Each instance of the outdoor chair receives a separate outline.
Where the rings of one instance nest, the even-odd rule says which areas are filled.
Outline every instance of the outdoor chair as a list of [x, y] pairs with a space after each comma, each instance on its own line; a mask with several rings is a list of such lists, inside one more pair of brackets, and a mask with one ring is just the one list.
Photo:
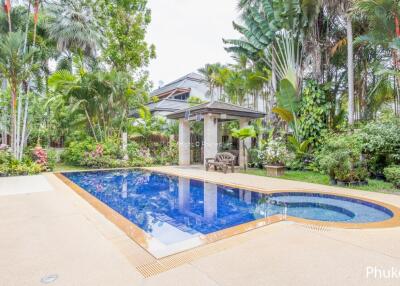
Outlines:
[[232, 154], [228, 152], [222, 152], [224, 153], [219, 153], [214, 157], [216, 158], [206, 158], [206, 171], [207, 171], [211, 168], [209, 167], [213, 167], [216, 172], [218, 169], [222, 170], [226, 174], [229, 167], [230, 167], [233, 174], [234, 170], [235, 156]]

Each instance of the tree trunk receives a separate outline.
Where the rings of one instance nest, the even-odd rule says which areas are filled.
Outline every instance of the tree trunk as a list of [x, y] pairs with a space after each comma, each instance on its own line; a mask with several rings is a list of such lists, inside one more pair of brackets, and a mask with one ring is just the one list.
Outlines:
[[90, 117], [86, 108], [84, 108], [86, 116], [88, 121], [94, 137], [96, 142], [97, 144], [98, 142], [95, 130], [90, 118]]
[[13, 154], [15, 154], [16, 132], [16, 119], [15, 104], [15, 100], [16, 94], [15, 90], [12, 90], [11, 109], [11, 135], [10, 133], [11, 140], [10, 144]]
[[353, 33], [351, 15], [347, 14], [346, 17], [347, 40], [348, 52], [347, 58], [348, 78], [348, 121], [349, 125], [353, 125], [354, 123], [354, 74], [353, 51]]

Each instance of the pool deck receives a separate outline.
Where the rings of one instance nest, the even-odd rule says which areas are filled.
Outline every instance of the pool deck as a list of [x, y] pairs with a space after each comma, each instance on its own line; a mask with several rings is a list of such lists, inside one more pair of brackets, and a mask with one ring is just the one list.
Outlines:
[[[43, 276], [57, 274], [59, 279], [49, 285], [114, 285], [205, 285], [365, 285], [400, 285], [400, 277], [384, 278], [381, 271], [400, 271], [400, 227], [373, 229], [340, 229], [286, 221], [280, 222], [219, 241], [175, 256], [157, 260], [136, 244], [124, 233], [51, 173], [38, 176], [0, 179], [0, 286], [44, 285], [39, 281]], [[331, 192], [378, 201], [400, 207], [400, 196], [339, 188], [235, 173], [229, 174], [206, 172], [197, 168], [171, 167], [159, 167], [151, 170], [201, 179], [218, 183], [272, 191], [302, 190]], [[367, 271], [375, 272], [367, 276]]]

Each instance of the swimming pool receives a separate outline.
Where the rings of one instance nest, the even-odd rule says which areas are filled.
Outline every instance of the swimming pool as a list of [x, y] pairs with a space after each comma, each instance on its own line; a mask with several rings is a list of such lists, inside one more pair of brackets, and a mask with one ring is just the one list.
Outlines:
[[135, 231], [131, 237], [156, 257], [161, 257], [172, 254], [203, 244], [212, 237], [225, 237], [221, 233], [228, 230], [234, 234], [249, 230], [269, 223], [286, 219], [292, 217], [308, 220], [323, 221], [328, 223], [335, 222], [347, 224], [363, 224], [381, 222], [391, 219], [394, 215], [391, 209], [375, 203], [358, 199], [328, 194], [301, 192], [292, 192], [264, 193], [225, 186], [197, 180], [141, 170], [121, 170], [117, 171], [104, 171], [63, 173], [62, 175], [79, 187], [85, 197], [98, 200], [131, 223]]

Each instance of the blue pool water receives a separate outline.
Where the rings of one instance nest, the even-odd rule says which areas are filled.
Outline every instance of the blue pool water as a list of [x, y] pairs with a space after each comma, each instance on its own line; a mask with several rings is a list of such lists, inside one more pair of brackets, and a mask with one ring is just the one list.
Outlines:
[[383, 221], [391, 218], [393, 214], [390, 210], [381, 206], [365, 201], [332, 195], [303, 193], [276, 193], [269, 195], [251, 191], [227, 187], [190, 179], [139, 170], [130, 170], [126, 171], [109, 171], [64, 173], [63, 175], [154, 237], [166, 244], [182, 241], [196, 235], [207, 234], [273, 215], [282, 214], [313, 220], [354, 223], [363, 223]]

